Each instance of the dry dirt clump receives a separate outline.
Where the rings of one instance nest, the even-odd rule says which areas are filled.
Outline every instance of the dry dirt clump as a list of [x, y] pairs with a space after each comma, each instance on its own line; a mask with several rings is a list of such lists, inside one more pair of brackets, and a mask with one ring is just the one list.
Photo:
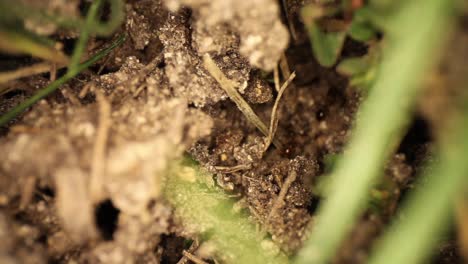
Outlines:
[[[217, 33], [223, 30], [222, 27], [227, 27], [238, 34], [240, 39], [239, 53], [246, 57], [251, 65], [269, 71], [273, 69], [278, 61], [282, 53], [287, 48], [289, 36], [287, 29], [282, 23], [279, 16], [280, 10], [277, 1], [269, 0], [240, 1], [230, 0], [166, 0], [165, 2], [170, 10], [175, 11], [179, 9], [181, 5], [191, 7], [194, 12], [195, 19], [198, 20], [197, 25], [201, 27], [198, 31], [209, 33]], [[198, 47], [202, 52], [213, 51], [218, 51], [220, 43], [216, 34], [211, 37], [205, 38], [202, 43], [198, 43]]]
[[[26, 7], [33, 9], [39, 9], [43, 12], [49, 15], [53, 16], [60, 15], [69, 19], [76, 19], [80, 16], [80, 12], [79, 8], [80, 0], [19, 0], [20, 3]], [[52, 23], [45, 21], [38, 21], [38, 19], [26, 19], [24, 22], [24, 26], [28, 29], [38, 34], [43, 35], [50, 35], [55, 33], [58, 31], [58, 27]]]
[[[268, 54], [244, 54], [243, 49], [246, 41], [242, 31], [223, 20], [218, 20], [209, 24], [203, 16], [203, 11], [199, 15], [195, 9], [191, 15], [186, 8], [173, 13], [169, 13], [166, 23], [162, 26], [159, 38], [163, 44], [165, 61], [167, 65], [165, 69], [170, 83], [177, 95], [185, 97], [188, 101], [198, 107], [215, 103], [228, 97], [204, 68], [201, 59], [203, 55], [209, 53], [216, 62], [218, 66], [229, 79], [235, 82], [238, 90], [242, 95], [249, 91], [247, 97], [251, 102], [262, 103], [270, 99], [270, 89], [266, 83], [260, 81], [256, 72], [252, 71], [251, 66], [271, 70], [278, 61], [288, 42], [288, 35], [286, 30], [283, 35], [277, 34], [277, 39], [271, 41], [281, 46], [275, 49], [273, 46], [257, 47], [256, 52], [268, 51]], [[268, 65], [259, 65], [251, 56], [257, 56], [269, 58]], [[252, 18], [240, 17], [236, 19], [244, 23], [250, 23]], [[272, 23], [279, 22], [277, 12], [272, 12], [272, 16], [276, 17], [276, 21], [268, 21]], [[220, 4], [224, 1], [211, 1], [211, 5]], [[263, 40], [261, 45], [268, 45]], [[254, 36], [252, 31], [248, 37]], [[240, 5], [232, 3], [233, 7]], [[254, 89], [256, 96], [251, 93]], [[270, 38], [274, 35], [266, 34]], [[260, 35], [254, 35], [261, 39]], [[256, 100], [261, 97], [265, 99]]]
[[[160, 198], [161, 176], [169, 161], [178, 156], [199, 137], [209, 133], [211, 126], [210, 118], [196, 109], [188, 109], [185, 100], [172, 97], [162, 70], [155, 65], [150, 70], [133, 57], [128, 57], [120, 71], [98, 77], [87, 84], [98, 99], [96, 103], [82, 104], [77, 95], [70, 92], [66, 97], [42, 102], [24, 117], [20, 125], [12, 127], [9, 135], [1, 139], [2, 151], [0, 170], [3, 178], [1, 182], [2, 204], [15, 203], [19, 196], [19, 206], [26, 221], [31, 221], [30, 216], [42, 225], [47, 226], [46, 235], [49, 239], [57, 238], [55, 232], [66, 232], [61, 237], [63, 241], [56, 241], [47, 248], [49, 254], [59, 256], [89, 240], [97, 240], [93, 211], [94, 206], [104, 200], [110, 200], [119, 212], [117, 230], [112, 243], [101, 243], [90, 251], [90, 258], [102, 263], [123, 263], [140, 256], [157, 245], [161, 233], [168, 232], [170, 212], [169, 208], [161, 202], [155, 203]], [[53, 189], [53, 202], [44, 206], [57, 209], [42, 218], [36, 212], [42, 200], [36, 197], [36, 185]], [[69, 246], [58, 252], [54, 244], [66, 241]], [[143, 82], [134, 77], [146, 70]], [[58, 220], [51, 224], [50, 217], [54, 217]]]

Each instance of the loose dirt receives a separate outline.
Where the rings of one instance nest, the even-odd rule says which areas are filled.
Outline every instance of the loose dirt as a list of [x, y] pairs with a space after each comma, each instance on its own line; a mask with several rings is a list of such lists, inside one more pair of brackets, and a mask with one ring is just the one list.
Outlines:
[[[188, 232], [174, 217], [174, 209], [161, 194], [166, 169], [171, 161], [188, 153], [213, 175], [214, 182], [248, 211], [261, 233], [268, 237], [286, 254], [293, 255], [301, 246], [309, 229], [313, 227], [315, 210], [322, 199], [322, 184], [348, 140], [359, 104], [365, 94], [348, 85], [348, 80], [333, 69], [324, 69], [314, 60], [305, 32], [297, 14], [304, 1], [254, 0], [250, 1], [220, 0], [143, 0], [126, 2], [126, 21], [119, 32], [128, 34], [127, 42], [106, 58], [1, 130], [0, 175], [0, 263], [190, 263], [190, 254], [202, 255], [211, 263], [209, 246]], [[402, 145], [387, 165], [384, 179], [373, 192], [370, 208], [342, 246], [334, 263], [364, 263], [374, 238], [382, 231], [414, 180], [414, 174], [430, 155], [432, 137], [431, 122], [438, 122], [433, 110], [422, 103], [422, 111]], [[286, 90], [278, 106], [278, 125], [275, 138], [282, 143], [282, 148], [272, 145], [265, 149], [266, 138], [238, 108], [204, 66], [202, 57], [209, 54], [223, 74], [236, 85], [237, 90], [264, 123], [269, 124], [277, 92], [272, 72], [278, 65], [281, 84], [293, 71], [298, 75]], [[0, 101], [0, 113], [4, 112], [50, 82], [50, 73], [43, 73], [8, 83]], [[39, 0], [48, 8], [72, 15], [79, 15], [80, 1], [52, 1], [55, 5]], [[58, 31], [46, 24], [31, 29], [61, 39], [74, 37], [77, 33]], [[1, 70], [11, 70], [11, 60], [19, 66], [31, 64], [30, 58], [1, 56]], [[366, 46], [347, 40], [343, 57], [366, 53]], [[109, 40], [95, 39], [87, 47], [91, 54], [103, 48]], [[456, 251], [450, 242], [442, 249], [441, 259]]]

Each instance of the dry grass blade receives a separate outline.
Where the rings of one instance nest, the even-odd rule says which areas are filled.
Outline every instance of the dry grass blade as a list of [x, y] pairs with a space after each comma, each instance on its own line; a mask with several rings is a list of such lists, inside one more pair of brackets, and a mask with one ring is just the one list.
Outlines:
[[[0, 83], [6, 83], [17, 79], [34, 75], [44, 73], [51, 71], [52, 67], [52, 64], [48, 62], [42, 62], [29, 66], [20, 68], [15, 70], [3, 72], [0, 73]], [[61, 65], [57, 67], [63, 67], [67, 64], [58, 64]]]
[[[248, 103], [247, 103], [239, 93], [236, 88], [236, 83], [231, 80], [229, 80], [219, 68], [210, 56], [207, 53], [203, 58], [204, 66], [208, 72], [213, 76], [220, 85], [223, 90], [227, 93], [229, 97], [237, 106], [250, 122], [256, 126], [265, 136], [269, 137], [269, 130], [267, 127], [255, 113]], [[282, 149], [282, 145], [277, 139], [273, 139], [273, 143], [278, 149]]]
[[98, 202], [102, 198], [103, 194], [104, 177], [106, 168], [105, 167], [105, 155], [108, 138], [109, 131], [111, 124], [110, 115], [111, 117], [111, 107], [110, 103], [106, 99], [103, 93], [99, 91], [96, 91], [96, 97], [99, 107], [99, 123], [93, 150], [93, 161], [91, 171], [90, 190], [91, 198], [93, 202]]
[[41, 58], [45, 60], [54, 62], [59, 63], [66, 63], [70, 62], [68, 56], [61, 51], [57, 49], [49, 43], [44, 43], [22, 32], [7, 31], [0, 29], [0, 50], [13, 54], [29, 54], [35, 57]]
[[277, 128], [279, 120], [278, 117], [278, 109], [279, 103], [285, 90], [289, 86], [296, 76], [295, 72], [293, 72], [279, 90], [278, 95], [275, 101], [271, 116], [270, 123], [269, 132], [267, 137], [267, 141], [265, 145], [265, 151], [269, 147], [271, 143], [274, 138]]
[[291, 74], [291, 73], [287, 59], [285, 54], [283, 53], [282, 55], [279, 63], [280, 69], [284, 77], [284, 78], [288, 79]]
[[209, 264], [198, 257], [185, 250], [184, 249], [183, 254], [184, 256], [191, 261], [197, 264]]
[[227, 173], [231, 173], [239, 171], [244, 170], [251, 168], [251, 164], [240, 164], [240, 165], [225, 167], [227, 166], [214, 166], [215, 169], [220, 172]]
[[279, 70], [277, 65], [274, 69], [274, 81], [275, 89], [278, 93], [280, 90], [280, 83]]

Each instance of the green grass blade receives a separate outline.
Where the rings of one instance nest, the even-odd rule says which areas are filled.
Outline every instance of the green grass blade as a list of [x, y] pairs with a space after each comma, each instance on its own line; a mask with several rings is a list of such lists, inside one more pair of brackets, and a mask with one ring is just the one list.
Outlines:
[[468, 164], [466, 160], [468, 153], [468, 139], [466, 135], [468, 128], [468, 121], [466, 117], [457, 125], [461, 126], [450, 137], [451, 141], [441, 153], [439, 163], [423, 177], [424, 181], [409, 199], [403, 208], [401, 214], [405, 218], [394, 224], [376, 247], [369, 263], [376, 264], [411, 263], [424, 263], [441, 234], [449, 226], [456, 199], [468, 182]]
[[107, 22], [103, 23], [96, 23], [94, 32], [99, 35], [104, 36], [108, 36], [114, 32], [120, 25], [124, 19], [125, 14], [124, 13], [124, 1], [122, 0], [108, 0], [110, 5], [110, 11], [111, 11], [109, 20]]
[[354, 133], [344, 157], [338, 165], [336, 170], [332, 175], [331, 192], [318, 210], [318, 216], [309, 240], [305, 244], [304, 248], [299, 252], [296, 263], [300, 264], [311, 263], [328, 263], [363, 211], [372, 185], [382, 173], [384, 164], [403, 130], [412, 111], [415, 100], [419, 92], [419, 83], [424, 73], [436, 57], [434, 53], [440, 45], [444, 35], [448, 28], [453, 5], [453, 1], [441, 0], [413, 0], [406, 2], [400, 13], [394, 19], [394, 26], [402, 28], [401, 34], [394, 34], [389, 36], [389, 47], [384, 53], [379, 75], [368, 97], [361, 107]]
[[100, 0], [95, 0], [91, 5], [88, 11], [84, 27], [81, 30], [79, 38], [77, 42], [71, 58], [70, 63], [68, 67], [68, 72], [72, 72], [77, 70], [77, 66], [79, 65], [82, 55], [86, 47], [87, 42], [91, 33], [93, 29], [92, 28], [96, 22], [98, 18], [98, 12], [100, 8], [102, 1]]
[[56, 90], [69, 80], [73, 78], [78, 74], [92, 65], [110, 53], [113, 49], [122, 44], [125, 40], [125, 36], [120, 36], [115, 42], [105, 49], [99, 52], [92, 57], [86, 61], [80, 64], [76, 68], [76, 70], [68, 72], [60, 78], [58, 79], [39, 91], [34, 95], [17, 106], [2, 116], [0, 118], [0, 126], [4, 125], [28, 108], [37, 102]]
[[342, 50], [346, 36], [347, 32], [346, 31], [332, 32], [325, 32], [321, 29], [317, 23], [316, 19], [318, 15], [324, 12], [324, 11], [314, 5], [309, 5], [302, 8], [301, 15], [303, 20], [306, 26], [309, 37], [311, 44], [313, 53], [319, 64], [325, 67], [329, 67], [333, 66], [336, 62]]

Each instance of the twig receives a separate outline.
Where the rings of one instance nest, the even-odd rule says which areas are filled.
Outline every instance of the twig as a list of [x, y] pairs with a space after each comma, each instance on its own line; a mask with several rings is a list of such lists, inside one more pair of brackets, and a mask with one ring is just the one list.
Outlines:
[[79, 93], [78, 96], [81, 100], [82, 99], [87, 95], [91, 88], [94, 84], [95, 83], [91, 81], [91, 82], [86, 83], [82, 88]]
[[286, 79], [288, 79], [291, 74], [290, 68], [285, 53], [283, 53], [280, 59], [279, 65], [283, 76]]
[[196, 256], [192, 254], [185, 250], [183, 250], [183, 255], [193, 262], [197, 264], [208, 264], [208, 263]]
[[283, 94], [286, 89], [294, 79], [296, 76], [295, 72], [293, 72], [279, 90], [277, 97], [275, 101], [270, 120], [270, 124], [269, 131], [267, 138], [267, 139], [264, 150], [266, 151], [269, 147], [275, 135], [277, 128], [279, 120], [278, 117], [278, 106]]
[[274, 77], [274, 81], [275, 89], [278, 93], [280, 90], [280, 83], [279, 72], [278, 65], [276, 65], [274, 69], [274, 73], [273, 71]]
[[[51, 66], [50, 62], [42, 62], [30, 66], [24, 67], [10, 71], [1, 72], [0, 75], [0, 83], [6, 83], [13, 80], [38, 74], [47, 72], [51, 71]], [[60, 64], [59, 63], [60, 67], [64, 67], [66, 65], [64, 64]]]
[[[199, 245], [199, 243], [197, 239], [195, 240], [194, 240], [190, 246], [190, 247], [187, 251], [189, 252], [193, 252], [198, 249]], [[176, 263], [179, 264], [183, 264], [187, 263], [188, 258], [184, 255], [183, 255], [181, 259]]]
[[21, 193], [20, 204], [19, 208], [22, 210], [26, 208], [26, 207], [32, 199], [34, 192], [36, 186], [37, 178], [33, 176], [29, 176], [26, 180], [24, 184], [23, 183], [23, 188]]
[[109, 131], [111, 123], [110, 114], [111, 116], [111, 105], [106, 99], [103, 93], [96, 89], [96, 97], [99, 107], [99, 123], [96, 135], [93, 151], [93, 160], [91, 169], [90, 190], [91, 197], [94, 202], [99, 201], [102, 197], [103, 188], [105, 172], [106, 169], [105, 164], [105, 154], [108, 138]]
[[56, 80], [57, 78], [57, 67], [58, 67], [57, 63], [53, 62], [52, 62], [50, 66], [50, 81], [52, 82]]
[[291, 19], [291, 17], [288, 11], [288, 1], [286, 0], [282, 0], [282, 5], [286, 19], [288, 23], [289, 30], [291, 34], [291, 36], [294, 42], [296, 42], [298, 38], [297, 37], [297, 33], [294, 26], [293, 22]]
[[[203, 58], [204, 67], [219, 84], [223, 90], [227, 93], [229, 97], [237, 106], [241, 112], [245, 115], [247, 119], [259, 129], [265, 136], [269, 136], [269, 131], [267, 127], [255, 113], [248, 103], [244, 100], [235, 87], [237, 84], [233, 81], [228, 79], [208, 54], [205, 54]], [[273, 143], [278, 149], [282, 149], [282, 144], [277, 140], [273, 138]]]
[[270, 221], [277, 213], [277, 211], [283, 207], [285, 198], [292, 184], [296, 180], [297, 176], [297, 174], [296, 170], [292, 170], [288, 175], [288, 176], [282, 186], [279, 194], [273, 205], [268, 217]]
[[252, 166], [249, 164], [239, 164], [241, 165], [229, 166], [231, 167], [221, 166], [214, 166], [214, 168], [218, 171], [225, 173], [230, 173], [237, 172], [237, 171], [249, 169]]
[[70, 102], [72, 106], [80, 106], [81, 104], [81, 103], [77, 96], [73, 93], [66, 89], [61, 89], [60, 91], [64, 97], [66, 99]]
[[162, 52], [155, 57], [145, 66], [136, 74], [131, 78], [121, 83], [117, 84], [119, 86], [124, 86], [129, 87], [130, 85], [133, 93], [132, 96], [137, 97], [140, 92], [145, 88], [146, 88], [146, 84], [141, 85], [138, 87], [135, 86], [141, 81], [140, 79], [147, 76], [163, 61], [164, 57]]

